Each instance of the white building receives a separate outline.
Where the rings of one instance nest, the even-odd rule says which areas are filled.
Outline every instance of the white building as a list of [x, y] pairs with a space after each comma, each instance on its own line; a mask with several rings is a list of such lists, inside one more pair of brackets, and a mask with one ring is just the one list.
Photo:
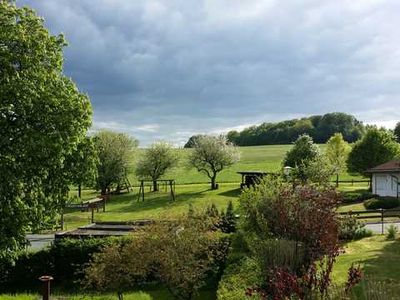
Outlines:
[[368, 170], [368, 173], [372, 174], [372, 193], [381, 196], [400, 197], [400, 160], [393, 160], [388, 162]]

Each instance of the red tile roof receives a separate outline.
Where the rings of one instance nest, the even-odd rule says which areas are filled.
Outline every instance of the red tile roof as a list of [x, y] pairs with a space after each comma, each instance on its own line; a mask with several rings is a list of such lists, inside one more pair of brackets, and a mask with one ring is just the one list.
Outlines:
[[366, 171], [370, 173], [389, 172], [400, 172], [400, 160], [393, 160], [377, 166], [368, 170]]

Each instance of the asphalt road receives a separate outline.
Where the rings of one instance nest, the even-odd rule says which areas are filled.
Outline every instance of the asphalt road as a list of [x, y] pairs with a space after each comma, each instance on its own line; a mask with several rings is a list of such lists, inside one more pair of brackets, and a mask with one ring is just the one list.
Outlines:
[[28, 234], [27, 236], [26, 234], [26, 239], [30, 242], [30, 246], [28, 246], [28, 249], [37, 250], [39, 250], [51, 244], [54, 240], [54, 234]]
[[[368, 223], [370, 224], [366, 224], [366, 228], [371, 230], [375, 233], [381, 234], [382, 232], [382, 224], [380, 223]], [[398, 229], [400, 232], [400, 222], [396, 222], [392, 223], [384, 223], [383, 226], [383, 232], [384, 234], [387, 232], [387, 228], [391, 225], [395, 225]]]

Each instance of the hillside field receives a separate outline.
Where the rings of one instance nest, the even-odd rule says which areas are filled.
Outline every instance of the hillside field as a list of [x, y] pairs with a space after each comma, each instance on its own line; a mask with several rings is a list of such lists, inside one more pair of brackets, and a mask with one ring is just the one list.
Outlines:
[[[231, 167], [223, 171], [218, 175], [217, 180], [219, 182], [239, 182], [242, 177], [235, 172], [242, 171], [253, 171], [276, 172], [282, 169], [282, 161], [286, 152], [293, 146], [291, 145], [267, 145], [265, 146], [260, 146], [238, 147], [241, 154], [240, 161]], [[180, 160], [179, 165], [174, 169], [167, 173], [163, 178], [170, 179], [175, 179], [177, 184], [204, 183], [208, 182], [208, 178], [204, 175], [199, 173], [195, 169], [187, 167], [187, 158], [191, 150], [192, 149], [178, 149]], [[132, 159], [132, 164], [129, 179], [132, 185], [137, 185], [137, 179], [134, 173], [134, 166], [135, 162], [140, 155], [143, 149], [139, 149], [134, 155]], [[360, 179], [360, 176], [353, 176], [344, 172], [339, 178], [343, 180], [354, 178], [355, 179]], [[322, 152], [324, 150], [325, 146], [324, 144], [319, 146]]]

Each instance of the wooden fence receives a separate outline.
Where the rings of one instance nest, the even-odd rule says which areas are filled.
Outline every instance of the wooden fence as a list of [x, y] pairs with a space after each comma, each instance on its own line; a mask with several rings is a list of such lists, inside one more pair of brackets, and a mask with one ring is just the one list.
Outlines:
[[384, 233], [384, 229], [385, 219], [391, 218], [390, 219], [389, 221], [400, 221], [400, 209], [375, 209], [377, 210], [357, 211], [351, 211], [338, 213], [341, 215], [348, 215], [356, 218], [356, 219], [368, 221], [368, 220], [375, 221], [372, 223], [377, 223], [381, 224], [382, 232], [383, 235]]

